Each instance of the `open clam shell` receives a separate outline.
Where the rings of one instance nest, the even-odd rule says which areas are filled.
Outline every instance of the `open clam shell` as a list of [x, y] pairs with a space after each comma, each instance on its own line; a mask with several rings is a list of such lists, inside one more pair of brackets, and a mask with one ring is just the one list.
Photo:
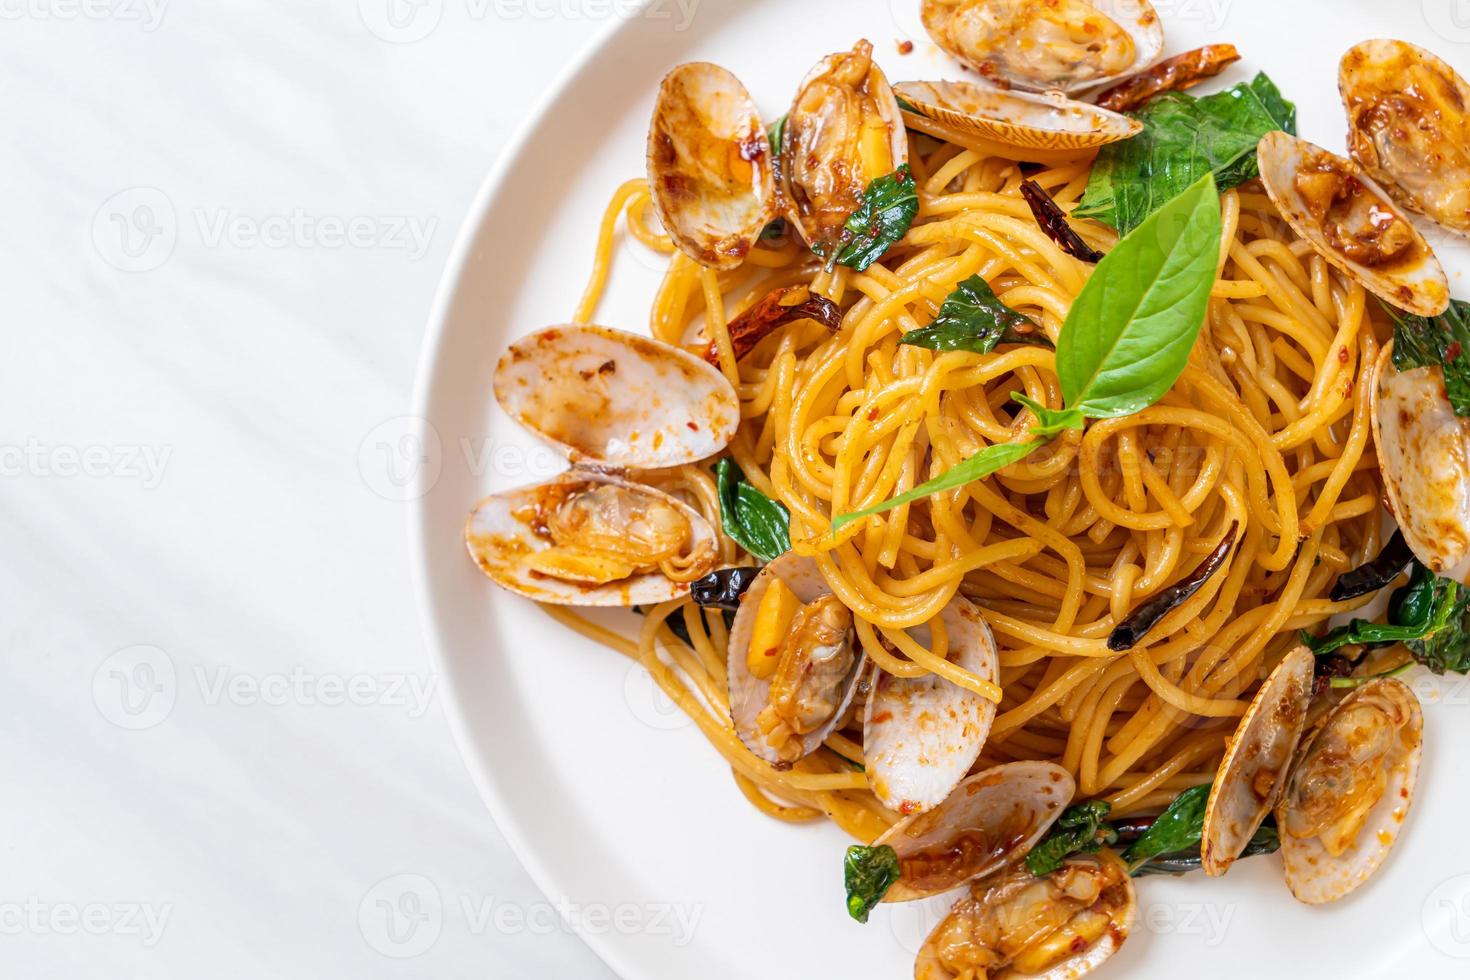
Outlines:
[[1076, 790], [1074, 778], [1062, 767], [1042, 761], [1020, 761], [993, 767], [962, 780], [940, 806], [900, 821], [873, 843], [892, 847], [898, 856], [902, 875], [885, 894], [884, 902], [904, 902], [930, 897], [994, 872], [1023, 857], [1041, 839], [1070, 802]]
[[[864, 757], [866, 770], [875, 795], [885, 806], [905, 814], [927, 811], [943, 802], [972, 766], [984, 745], [997, 710], [994, 703], [937, 675], [904, 679], [879, 671], [864, 709]], [[950, 662], [986, 680], [995, 681], [997, 674], [997, 653], [992, 633], [974, 604], [957, 595], [940, 615], [948, 637]], [[920, 644], [930, 643], [928, 626], [909, 631]]]
[[1049, 0], [924, 0], [921, 13], [927, 30], [938, 46], [995, 84], [1034, 91], [1081, 91], [1145, 69], [1157, 59], [1163, 48], [1163, 30], [1157, 13], [1147, 0]]
[[518, 340], [503, 353], [494, 373], [494, 394], [506, 413], [559, 448], [574, 463], [605, 469], [653, 469], [680, 465], [711, 457], [727, 447], [739, 424], [739, 403], [734, 389], [718, 370], [692, 354], [650, 338], [599, 326], [554, 326]]
[[1445, 391], [1442, 371], [1437, 366], [1400, 371], [1393, 365], [1391, 340], [1382, 350], [1374, 368], [1372, 392], [1372, 434], [1390, 508], [1413, 554], [1433, 572], [1463, 582], [1470, 578], [1470, 421], [1456, 415]]
[[1350, 693], [1327, 717], [1307, 742], [1276, 812], [1286, 881], [1294, 897], [1314, 905], [1338, 900], [1363, 884], [1381, 865], [1397, 839], [1411, 805], [1422, 749], [1422, 710], [1412, 690], [1394, 678], [1383, 678], [1368, 682]]
[[[1265, 136], [1257, 149], [1261, 175], [1266, 191], [1292, 229], [1330, 263], [1360, 283], [1367, 290], [1398, 307], [1425, 317], [1442, 314], [1449, 304], [1449, 287], [1443, 268], [1422, 235], [1386, 194], [1356, 163], [1279, 130]], [[1378, 242], [1342, 231], [1346, 222], [1363, 218], [1359, 215], [1346, 215], [1342, 222], [1325, 222], [1320, 206], [1315, 206], [1304, 196], [1299, 178], [1322, 176], [1341, 182], [1349, 204], [1371, 216]], [[1403, 249], [1386, 256], [1375, 251], [1388, 236], [1381, 229], [1393, 226]], [[1380, 255], [1370, 265], [1348, 253]]]
[[1450, 65], [1423, 48], [1399, 40], [1375, 39], [1353, 46], [1340, 61], [1339, 88], [1349, 121], [1349, 148], [1353, 158], [1403, 206], [1422, 213], [1460, 234], [1470, 234], [1470, 85]]
[[[766, 592], [777, 577], [805, 605], [832, 594], [814, 559], [789, 553], [765, 566], [742, 598], [729, 635], [727, 671], [732, 722], [740, 739], [753, 754], [774, 765], [790, 762], [762, 731], [758, 719], [770, 702], [772, 680], [758, 678], [749, 671], [748, 658], [757, 611]], [[865, 654], [856, 649], [851, 666], [840, 682], [834, 713], [826, 723], [799, 738], [801, 757], [813, 753], [847, 715], [869, 662]]]
[[1262, 684], [1232, 738], [1213, 784], [1204, 816], [1201, 850], [1203, 869], [1211, 876], [1223, 875], [1243, 851], [1285, 788], [1286, 779], [1305, 725], [1316, 660], [1308, 649], [1300, 646], [1289, 652]]
[[593, 470], [573, 469], [549, 482], [492, 495], [480, 501], [471, 512], [465, 526], [466, 545], [472, 558], [484, 573], [503, 588], [539, 602], [562, 605], [593, 606], [627, 606], [655, 604], [687, 595], [689, 583], [672, 581], [653, 567], [607, 583], [579, 582], [546, 574], [531, 566], [537, 553], [545, 553], [557, 544], [547, 529], [547, 512], [575, 495], [600, 487], [613, 487], [626, 496], [622, 532], [629, 540], [638, 538], [639, 524], [652, 508], [672, 508], [688, 522], [689, 536], [681, 561], [695, 568], [713, 567], [718, 557], [718, 539], [715, 529], [703, 516], [674, 497], [654, 489]]
[[885, 75], [873, 59], [872, 43], [862, 39], [849, 51], [823, 57], [802, 82], [787, 116], [779, 165], [786, 215], [805, 241], [826, 250], [841, 238], [844, 224], [861, 203], [870, 181], [895, 172], [908, 158], [908, 142], [902, 114]]
[[775, 190], [772, 154], [760, 115], [743, 84], [728, 70], [710, 63], [698, 62], [677, 66], [662, 80], [647, 140], [647, 169], [652, 200], [657, 214], [676, 245], [696, 262], [718, 269], [732, 269], [740, 265], [774, 213]]
[[1064, 158], [1136, 135], [1143, 124], [1127, 116], [1071, 99], [1057, 91], [1041, 94], [1005, 90], [964, 82], [904, 82], [894, 85], [895, 95], [914, 108], [903, 113], [909, 127], [936, 137], [999, 155], [1015, 155], [1044, 162]]
[[927, 938], [916, 959], [915, 980], [957, 980], [961, 977], [985, 977], [989, 980], [1074, 980], [1091, 972], [1120, 950], [1137, 918], [1137, 895], [1126, 868], [1118, 857], [1105, 849], [1096, 855], [1070, 858], [1055, 872], [1037, 879], [1022, 867], [975, 882]]

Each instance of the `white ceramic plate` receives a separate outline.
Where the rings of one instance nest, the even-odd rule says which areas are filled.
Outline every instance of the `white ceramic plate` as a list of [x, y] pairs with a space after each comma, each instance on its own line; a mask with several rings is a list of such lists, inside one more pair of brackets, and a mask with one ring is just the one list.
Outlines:
[[[798, 81], [818, 58], [868, 36], [891, 79], [957, 76], [921, 33], [915, 0], [659, 0], [620, 22], [568, 70], [489, 178], [468, 219], [442, 287], [421, 365], [418, 405], [430, 457], [412, 523], [422, 606], [462, 751], [501, 829], [548, 897], [567, 900], [593, 949], [628, 980], [846, 976], [895, 980], [912, 975], [913, 952], [944, 904], [883, 906], [865, 928], [846, 917], [840, 878], [844, 836], [831, 826], [791, 827], [766, 819], [747, 806], [715, 752], [636, 666], [558, 626], [531, 604], [495, 590], [465, 556], [460, 529], [469, 504], [490, 491], [542, 479], [558, 468], [555, 458], [498, 412], [488, 381], [498, 353], [516, 336], [568, 319], [583, 287], [602, 210], [619, 182], [642, 174], [644, 133], [657, 85], [667, 69], [685, 60], [716, 60], [741, 76], [768, 117], [783, 112]], [[1464, 819], [1470, 796], [1456, 744], [1470, 746], [1470, 685], [1420, 680], [1428, 724], [1425, 770], [1408, 831], [1384, 870], [1358, 895], [1325, 910], [1298, 905], [1287, 893], [1275, 858], [1246, 860], [1225, 880], [1151, 878], [1140, 882], [1141, 924], [1103, 976], [1236, 978], [1247, 963], [1254, 977], [1464, 976], [1470, 958], [1470, 857]], [[1345, 125], [1335, 86], [1337, 57], [1355, 42], [1379, 35], [1425, 44], [1463, 71], [1470, 70], [1470, 2], [1420, 0], [1158, 0], [1172, 53], [1212, 42], [1236, 42], [1246, 57], [1220, 81], [1230, 84], [1264, 68], [1299, 106], [1301, 135], [1335, 150], [1344, 146]], [[642, 330], [662, 264], [634, 243], [621, 242], [601, 322]], [[1462, 244], [1437, 242], [1459, 295], [1470, 295], [1461, 276], [1468, 264]], [[632, 629], [632, 614], [611, 613], [607, 620]], [[900, 57], [896, 41], [914, 39], [915, 53]]]

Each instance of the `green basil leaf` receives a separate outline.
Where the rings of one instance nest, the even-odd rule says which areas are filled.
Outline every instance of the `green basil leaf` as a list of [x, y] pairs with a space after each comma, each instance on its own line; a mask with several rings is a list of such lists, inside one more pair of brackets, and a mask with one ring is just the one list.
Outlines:
[[951, 468], [941, 475], [881, 504], [856, 512], [839, 515], [832, 521], [832, 533], [836, 532], [851, 522], [884, 512], [933, 494], [959, 487], [991, 474], [1023, 458], [1045, 443], [1044, 439], [1023, 443], [1002, 443], [989, 446]]
[[1395, 367], [1401, 372], [1421, 367], [1439, 367], [1442, 372], [1445, 391], [1455, 414], [1462, 417], [1470, 416], [1470, 302], [1453, 300], [1446, 312], [1437, 317], [1427, 318], [1407, 313], [1384, 303], [1380, 303], [1394, 321], [1394, 349], [1392, 357]]
[[773, 157], [781, 155], [784, 139], [784, 133], [788, 117], [784, 114], [772, 123], [767, 132], [770, 151]]
[[766, 496], [745, 480], [743, 473], [733, 459], [725, 456], [715, 466], [723, 529], [727, 535], [753, 556], [764, 562], [769, 562], [790, 550], [789, 512], [783, 504]]
[[1103, 800], [1096, 800], [1067, 808], [1059, 818], [1052, 833], [1032, 848], [1026, 855], [1025, 864], [1033, 876], [1041, 877], [1052, 873], [1061, 867], [1066, 858], [1074, 854], [1092, 853], [1103, 847], [1117, 842], [1117, 831], [1104, 822], [1111, 808], [1109, 803]]
[[934, 320], [924, 327], [904, 334], [899, 343], [940, 351], [967, 351], [981, 354], [991, 352], [1000, 341], [1023, 343], [1045, 342], [1045, 334], [1035, 322], [1003, 303], [980, 275], [973, 275], [959, 284], [943, 302]]
[[1437, 576], [1416, 560], [1412, 566], [1410, 581], [1391, 595], [1385, 624], [1357, 618], [1319, 638], [1303, 633], [1303, 641], [1314, 654], [1320, 656], [1332, 653], [1346, 645], [1374, 646], [1411, 641], [1431, 641], [1441, 632], [1453, 626], [1433, 648], [1424, 643], [1419, 644], [1427, 657], [1441, 663], [1461, 662], [1454, 652], [1463, 644], [1461, 620], [1466, 606], [1470, 601], [1470, 591], [1451, 580]]
[[1208, 173], [1130, 232], [1101, 260], [1072, 306], [1057, 344], [1056, 367], [1066, 405], [1089, 418], [1112, 418], [1135, 413], [1159, 399], [1182, 373], [1206, 315], [1223, 233], [1218, 193]]
[[1252, 81], [1200, 99], [1182, 92], [1167, 92], [1153, 99], [1135, 115], [1145, 126], [1135, 137], [1103, 147], [1094, 164], [1084, 196], [1072, 217], [1097, 219], [1125, 234], [1208, 172], [1214, 174], [1219, 190], [1227, 190], [1259, 175], [1255, 151], [1262, 136], [1279, 129], [1295, 133], [1295, 107], [1285, 100], [1269, 78], [1262, 74]]
[[[893, 174], [875, 179], [870, 183], [858, 208], [845, 223], [842, 247], [833, 261], [862, 272], [882, 256], [890, 246], [902, 239], [918, 214], [919, 204], [916, 185], [908, 165], [904, 163]], [[815, 245], [813, 250], [823, 254]]]
[[[1202, 869], [1202, 857], [1198, 848], [1188, 850], [1157, 856], [1146, 861], [1132, 870], [1134, 876], [1161, 874], [1179, 875]], [[1279, 832], [1269, 816], [1266, 822], [1259, 827], [1239, 856], [1243, 858], [1273, 853], [1280, 849]]]
[[1156, 856], [1185, 851], [1197, 851], [1202, 838], [1203, 821], [1211, 784], [1204, 784], [1181, 792], [1155, 821], [1149, 829], [1128, 847], [1123, 856], [1130, 867], [1135, 867]]
[[1033, 434], [1045, 437], [1053, 437], [1068, 429], [1083, 429], [1085, 418], [1078, 409], [1052, 409], [1039, 403], [1020, 392], [1012, 392], [1010, 398], [1034, 413], [1037, 420], [1031, 430]]
[[847, 897], [847, 908], [852, 918], [862, 923], [867, 923], [871, 911], [881, 900], [888, 890], [902, 876], [899, 860], [894, 849], [887, 845], [872, 847], [855, 845], [848, 848], [844, 862], [844, 880]]

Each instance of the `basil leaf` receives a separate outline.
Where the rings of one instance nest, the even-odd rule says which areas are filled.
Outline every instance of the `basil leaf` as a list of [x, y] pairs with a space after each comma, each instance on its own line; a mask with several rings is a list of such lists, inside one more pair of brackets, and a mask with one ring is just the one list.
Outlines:
[[726, 457], [717, 462], [716, 473], [722, 525], [726, 534], [753, 556], [764, 562], [769, 562], [790, 550], [789, 512], [783, 504], [766, 496], [745, 480], [743, 473], [733, 459]]
[[1434, 610], [1430, 628], [1422, 637], [1411, 638], [1404, 643], [1416, 660], [1436, 674], [1470, 672], [1470, 628], [1466, 613], [1470, 611], [1470, 589], [1450, 580], [1436, 578], [1436, 582], [1445, 584], [1437, 594], [1444, 607]]
[[926, 326], [903, 335], [899, 343], [943, 352], [960, 350], [981, 354], [991, 352], [1000, 341], [1023, 343], [1035, 342], [1038, 334], [1044, 342], [1045, 335], [1034, 321], [1004, 304], [978, 273], [961, 282], [942, 304], [934, 320]]
[[832, 521], [832, 533], [836, 532], [851, 522], [887, 511], [930, 495], [962, 486], [991, 474], [1025, 457], [1043, 444], [1045, 440], [1038, 439], [1027, 443], [1003, 443], [991, 445], [951, 468], [941, 475], [881, 504], [856, 512], [839, 515]]
[[1066, 406], [1089, 418], [1112, 418], [1135, 413], [1161, 398], [1182, 373], [1206, 315], [1223, 235], [1218, 193], [1208, 173], [1173, 200], [1152, 214], [1103, 258], [1072, 305], [1057, 345], [1056, 366]]
[[1080, 853], [1092, 853], [1103, 847], [1116, 843], [1118, 835], [1116, 830], [1103, 822], [1112, 807], [1105, 800], [1095, 800], [1069, 808], [1059, 817], [1052, 833], [1028, 852], [1025, 861], [1028, 870], [1037, 877], [1045, 876], [1059, 869], [1067, 857]]
[[1122, 857], [1133, 868], [1156, 856], [1184, 851], [1197, 850], [1201, 841], [1204, 816], [1211, 784], [1204, 784], [1181, 792], [1145, 832], [1127, 848]]
[[788, 117], [784, 114], [772, 123], [767, 132], [772, 157], [780, 156], [784, 141], [784, 133]]
[[1427, 318], [1407, 313], [1384, 303], [1380, 303], [1394, 321], [1394, 349], [1392, 357], [1395, 367], [1401, 372], [1421, 367], [1439, 367], [1442, 372], [1445, 391], [1455, 415], [1462, 417], [1470, 416], [1470, 303], [1454, 299], [1446, 312], [1437, 317]]
[[867, 923], [870, 912], [881, 900], [888, 890], [902, 875], [898, 857], [894, 849], [887, 845], [872, 847], [855, 845], [848, 848], [844, 862], [844, 879], [849, 915], [860, 923]]
[[[917, 190], [908, 165], [904, 164], [891, 175], [877, 178], [869, 184], [861, 204], [844, 225], [843, 246], [833, 261], [850, 267], [860, 272], [865, 270], [906, 234], [919, 210]], [[813, 251], [824, 254], [814, 246]]]
[[1097, 219], [1125, 234], [1205, 174], [1214, 173], [1219, 190], [1227, 190], [1259, 175], [1255, 152], [1261, 137], [1277, 129], [1295, 133], [1295, 107], [1285, 100], [1268, 77], [1261, 73], [1250, 84], [1241, 84], [1201, 99], [1181, 92], [1167, 92], [1153, 99], [1135, 115], [1144, 125], [1144, 130], [1132, 138], [1103, 147], [1094, 164], [1085, 193], [1072, 217]]
[[[1165, 874], [1178, 875], [1202, 869], [1202, 857], [1198, 848], [1152, 857], [1131, 871], [1132, 876], [1142, 876], [1154, 874]], [[1279, 833], [1269, 816], [1266, 822], [1260, 826], [1242, 851], [1241, 858], [1275, 853], [1280, 847]]]
[[[1463, 630], [1458, 623], [1470, 598], [1470, 593], [1456, 582], [1437, 576], [1426, 567], [1414, 561], [1409, 583], [1394, 592], [1390, 597], [1386, 624], [1357, 619], [1319, 638], [1303, 633], [1303, 642], [1317, 656], [1333, 653], [1345, 645], [1380, 645], [1411, 641], [1431, 640], [1456, 620], [1455, 630], [1432, 648], [1434, 652], [1426, 655], [1440, 662], [1460, 662], [1451, 651], [1461, 643], [1455, 635]], [[1430, 649], [1423, 643], [1420, 648]]]

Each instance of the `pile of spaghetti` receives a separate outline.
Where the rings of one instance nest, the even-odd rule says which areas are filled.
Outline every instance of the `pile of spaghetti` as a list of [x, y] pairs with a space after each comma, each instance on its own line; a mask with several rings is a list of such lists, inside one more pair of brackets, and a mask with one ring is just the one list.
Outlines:
[[[901, 335], [929, 323], [956, 285], [978, 273], [1005, 304], [1039, 323], [1053, 343], [1093, 267], [1066, 253], [1039, 228], [1019, 188], [1029, 178], [1069, 211], [1085, 190], [1091, 164], [1087, 159], [1040, 169], [915, 134], [909, 159], [920, 200], [919, 216], [902, 240], [864, 272], [824, 264], [797, 240], [762, 241], [733, 273], [715, 272], [678, 252], [653, 217], [646, 180], [631, 180], [616, 193], [603, 221], [592, 279], [574, 320], [592, 322], [621, 233], [670, 258], [650, 314], [653, 337], [713, 354], [739, 395], [743, 421], [729, 452], [752, 485], [790, 510], [793, 550], [816, 560], [830, 588], [853, 613], [857, 638], [877, 668], [905, 678], [935, 672], [999, 704], [976, 770], [1011, 760], [1054, 760], [1076, 776], [1079, 798], [1106, 799], [1117, 817], [1159, 810], [1183, 789], [1209, 782], [1256, 685], [1309, 628], [1367, 601], [1329, 602], [1332, 581], [1380, 551], [1380, 481], [1370, 442], [1369, 375], [1381, 345], [1364, 290], [1294, 236], [1256, 182], [1222, 193], [1224, 238], [1207, 320], [1183, 375], [1157, 404], [1126, 417], [1092, 422], [989, 477], [833, 530], [832, 518], [886, 501], [992, 445], [1026, 439], [1015, 391], [1044, 404], [1061, 404], [1051, 345], [1005, 343], [987, 355], [899, 345]], [[743, 794], [763, 812], [790, 822], [830, 818], [854, 837], [869, 842], [901, 817], [874, 798], [864, 773], [860, 709], [813, 754], [783, 770], [752, 756], [731, 728], [726, 675], [728, 628], [724, 615], [682, 599], [649, 609], [633, 642], [558, 606], [547, 612], [641, 662], [726, 759]], [[957, 593], [983, 609], [999, 648], [999, 685], [966, 673], [905, 631], [933, 620]], [[727, 329], [728, 321], [780, 286], [807, 286], [843, 311], [839, 330], [806, 319], [774, 333], [737, 360]], [[1163, 618], [1145, 643], [1117, 653], [1106, 643], [1110, 633], [1143, 598], [1188, 577], [1234, 528], [1238, 543], [1216, 574]], [[709, 463], [639, 477], [694, 504], [719, 528], [721, 508]], [[1101, 225], [1078, 223], [1089, 244], [1106, 251], [1117, 237]], [[740, 548], [722, 535], [723, 562], [741, 564]]]

